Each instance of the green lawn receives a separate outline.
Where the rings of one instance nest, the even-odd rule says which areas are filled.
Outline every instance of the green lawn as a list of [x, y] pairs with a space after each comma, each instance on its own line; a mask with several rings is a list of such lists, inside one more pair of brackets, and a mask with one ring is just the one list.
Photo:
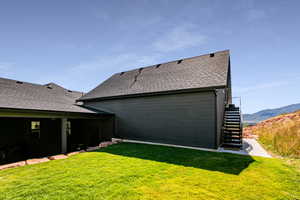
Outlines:
[[0, 171], [0, 199], [52, 199], [126, 199], [130, 200], [139, 199], [153, 199], [157, 200], [166, 199], [195, 199], [200, 200], [219, 199], [240, 199], [244, 200], [251, 199], [255, 200], [272, 199], [292, 200], [300, 199], [300, 173], [297, 168], [279, 159], [274, 159], [208, 152], [186, 149], [139, 144], [121, 143], [93, 152], [78, 154], [64, 160], [57, 160], [39, 164]]

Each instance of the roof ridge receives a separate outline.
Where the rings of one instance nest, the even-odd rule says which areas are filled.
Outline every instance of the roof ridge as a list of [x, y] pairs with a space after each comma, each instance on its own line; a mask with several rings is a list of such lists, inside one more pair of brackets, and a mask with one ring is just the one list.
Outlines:
[[64, 87], [54, 82], [47, 83], [45, 84], [41, 84], [35, 83], [24, 81], [12, 79], [1, 77], [0, 76], [0, 80], [3, 79], [1, 80], [16, 82], [16, 83], [18, 82], [22, 82], [24, 85], [24, 83], [27, 84], [37, 86], [44, 88], [46, 87], [44, 86], [55, 85], [65, 90], [66, 91], [70, 91], [80, 93], [85, 93], [80, 91], [74, 90], [72, 90]]
[[228, 49], [224, 49], [226, 50], [222, 50], [208, 53], [195, 56], [189, 57], [180, 58], [175, 60], [159, 63], [154, 64], [150, 65], [145, 65], [141, 67], [137, 68], [136, 68], [129, 70], [124, 71], [115, 73], [113, 74], [118, 74], [123, 73], [135, 71], [140, 69], [141, 68], [145, 69], [147, 68], [154, 67], [158, 65], [162, 65], [171, 63], [176, 62], [179, 60], [189, 60], [201, 57], [207, 56], [211, 54], [218, 54], [226, 52], [228, 52], [228, 56], [230, 54], [230, 50]]
[[0, 81], [1, 79], [5, 80], [17, 82], [20, 82], [33, 85], [42, 86], [46, 86], [41, 84], [35, 83], [24, 81], [13, 79], [6, 78], [0, 77]]

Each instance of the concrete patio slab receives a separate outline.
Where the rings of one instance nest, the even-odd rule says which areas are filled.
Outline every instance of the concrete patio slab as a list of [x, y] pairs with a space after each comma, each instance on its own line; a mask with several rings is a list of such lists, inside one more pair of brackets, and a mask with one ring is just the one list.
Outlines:
[[230, 150], [222, 148], [219, 148], [218, 151], [221, 152], [231, 153], [244, 155], [255, 156], [259, 156], [263, 157], [272, 158], [272, 156], [258, 143], [256, 139], [245, 138], [247, 139], [243, 139], [243, 146], [242, 150]]

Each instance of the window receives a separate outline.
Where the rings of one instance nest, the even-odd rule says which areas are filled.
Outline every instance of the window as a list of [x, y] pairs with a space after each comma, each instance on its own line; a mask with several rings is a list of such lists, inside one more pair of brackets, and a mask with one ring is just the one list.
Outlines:
[[71, 134], [71, 122], [69, 121], [67, 121], [66, 131], [68, 136], [72, 135]]
[[32, 135], [33, 135], [38, 138], [40, 138], [40, 121], [31, 121], [31, 131]]

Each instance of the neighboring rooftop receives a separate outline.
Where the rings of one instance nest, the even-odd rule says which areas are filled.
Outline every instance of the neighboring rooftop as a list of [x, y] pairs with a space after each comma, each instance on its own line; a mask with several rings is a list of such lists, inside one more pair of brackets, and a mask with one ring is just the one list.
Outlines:
[[54, 83], [51, 83], [43, 85], [30, 83], [8, 79], [0, 78], [0, 108], [23, 109], [37, 110], [50, 111], [70, 112], [83, 113], [97, 113], [90, 110], [76, 105], [75, 101], [83, 95], [83, 93], [75, 91], [68, 90]]
[[80, 100], [99, 99], [103, 98], [120, 97], [141, 94], [166, 92], [171, 91], [191, 89], [207, 88], [226, 87], [227, 83], [227, 76], [229, 72], [229, 50], [226, 50], [195, 57], [177, 60], [175, 61], [164, 63], [115, 74], [79, 99]]

